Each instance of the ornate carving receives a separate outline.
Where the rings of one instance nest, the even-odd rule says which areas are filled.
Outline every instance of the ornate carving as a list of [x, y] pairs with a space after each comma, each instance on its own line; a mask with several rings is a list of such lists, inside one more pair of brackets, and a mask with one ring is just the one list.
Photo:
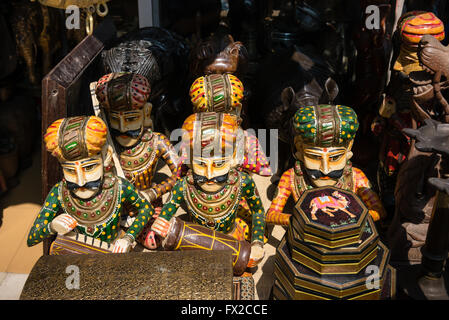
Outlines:
[[161, 78], [160, 68], [157, 59], [152, 50], [153, 46], [152, 42], [145, 40], [129, 40], [121, 43], [115, 47], [108, 50], [103, 51], [102, 54], [103, 63], [106, 70], [111, 73], [120, 72], [127, 72], [139, 74], [144, 76], [149, 80], [151, 85], [160, 80]]

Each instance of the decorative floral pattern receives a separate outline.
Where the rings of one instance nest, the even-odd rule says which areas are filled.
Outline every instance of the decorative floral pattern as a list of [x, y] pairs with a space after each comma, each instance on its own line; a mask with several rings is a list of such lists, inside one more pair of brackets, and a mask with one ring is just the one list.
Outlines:
[[[283, 211], [289, 197], [292, 195], [296, 203], [304, 191], [314, 188], [306, 180], [300, 168], [299, 162], [297, 162], [295, 167], [284, 172], [279, 182], [276, 196], [273, 200], [267, 213], [266, 222], [274, 224], [289, 225], [290, 214], [284, 213]], [[345, 168], [342, 176], [335, 187], [346, 190], [350, 190], [357, 194], [366, 205], [374, 221], [376, 221], [386, 216], [386, 214], [378, 195], [372, 190], [370, 182], [364, 173], [359, 168], [353, 168], [350, 161]]]

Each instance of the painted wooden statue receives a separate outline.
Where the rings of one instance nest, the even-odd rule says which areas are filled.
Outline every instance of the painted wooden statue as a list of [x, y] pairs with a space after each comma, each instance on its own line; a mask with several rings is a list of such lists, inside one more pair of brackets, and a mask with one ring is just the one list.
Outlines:
[[437, 105], [432, 84], [433, 75], [425, 70], [431, 69], [418, 57], [419, 43], [423, 36], [429, 35], [435, 38], [438, 42], [443, 40], [445, 36], [444, 25], [442, 21], [431, 12], [416, 11], [404, 13], [399, 20], [395, 36], [400, 43], [399, 52], [395, 56], [394, 64], [391, 73], [391, 80], [385, 91], [386, 95], [379, 110], [379, 116], [372, 125], [373, 132], [380, 136], [382, 140], [378, 173], [380, 180], [380, 193], [383, 201], [388, 206], [394, 206], [393, 196], [398, 172], [402, 164], [407, 160], [409, 152], [413, 149], [409, 138], [401, 130], [410, 127], [417, 128], [417, 123], [431, 116], [433, 118], [441, 114]]
[[157, 27], [146, 27], [128, 33], [120, 37], [102, 52], [101, 57], [104, 68], [104, 74], [118, 72], [130, 72], [142, 75], [149, 81], [152, 91], [149, 101], [153, 106], [152, 114], [154, 123], [154, 130], [169, 135], [172, 131], [181, 127], [184, 120], [190, 113], [186, 107], [187, 100], [185, 89], [191, 82], [187, 80], [188, 70], [188, 63], [187, 58], [189, 49], [182, 38], [171, 31]]
[[[191, 115], [185, 120], [183, 127], [184, 131], [183, 140], [190, 146], [188, 158], [190, 169], [186, 177], [179, 179], [172, 191], [172, 197], [163, 207], [161, 213], [152, 226], [151, 229], [164, 238], [170, 230], [172, 218], [181, 204], [186, 205], [192, 220], [198, 224], [231, 236], [238, 240], [251, 240], [251, 252], [248, 266], [252, 267], [258, 264], [264, 257], [264, 250], [265, 212], [254, 181], [249, 174], [238, 171], [236, 168], [243, 157], [243, 132], [238, 126], [238, 117], [222, 113], [205, 112]], [[242, 199], [246, 200], [252, 217], [252, 227], [249, 234], [248, 227], [245, 221], [237, 216], [238, 207]]]
[[[106, 110], [113, 138], [119, 150], [120, 163], [126, 178], [156, 207], [162, 207], [162, 195], [170, 191], [176, 183], [178, 171], [178, 157], [174, 148], [165, 135], [152, 131], [151, 104], [147, 102], [151, 91], [149, 81], [142, 75], [124, 72], [107, 74], [97, 82], [96, 93], [101, 106]], [[152, 183], [155, 174], [157, 164], [160, 159], [164, 160], [173, 174], [159, 184]], [[157, 246], [154, 233], [144, 231], [142, 242], [147, 248], [153, 249]]]
[[[100, 118], [94, 116], [88, 117], [80, 116], [56, 120], [47, 130], [44, 139], [48, 151], [59, 160], [63, 170], [64, 178], [52, 188], [31, 229], [27, 240], [28, 246], [32, 246], [55, 234], [64, 235], [72, 231], [113, 245], [111, 252], [120, 253], [129, 251], [136, 238], [154, 213], [153, 206], [141, 197], [132, 184], [108, 171], [112, 161], [112, 149], [106, 144], [107, 126]], [[133, 207], [137, 214], [134, 224], [129, 227], [123, 237], [120, 232], [120, 221], [125, 204]]]
[[[178, 158], [175, 150], [165, 135], [152, 131], [151, 124], [151, 104], [147, 103], [150, 93], [150, 84], [144, 76], [131, 73], [112, 73], [102, 77], [97, 84], [96, 93], [101, 106], [106, 110], [111, 128], [111, 134], [120, 148], [120, 163], [127, 179], [131, 182], [141, 191], [145, 192], [152, 203], [161, 197], [164, 193], [169, 192], [176, 182]], [[163, 159], [172, 172], [171, 176], [161, 183], [156, 185], [152, 184], [158, 159]]]
[[[407, 160], [401, 166], [397, 176], [397, 180], [394, 194], [395, 198], [395, 215], [388, 231], [388, 238], [392, 253], [392, 259], [399, 263], [412, 264], [421, 263], [422, 252], [428, 233], [429, 224], [435, 211], [438, 207], [437, 189], [428, 181], [432, 179], [444, 178], [447, 167], [439, 153], [424, 152], [420, 145], [412, 140], [410, 150], [407, 156]], [[438, 39], [430, 35], [424, 35], [420, 41], [417, 56], [425, 71], [426, 76], [430, 78], [430, 82], [423, 82], [420, 92], [430, 100], [431, 104], [420, 102], [419, 106], [413, 103], [413, 111], [417, 110], [411, 128], [412, 132], [423, 130], [427, 135], [432, 136], [429, 123], [442, 122], [442, 129], [449, 121], [449, 105], [447, 101], [447, 81], [449, 74], [449, 48], [442, 45]], [[443, 147], [446, 141], [440, 138], [439, 142]], [[404, 128], [403, 132], [410, 136]]]
[[[235, 76], [231, 74], [210, 74], [196, 79], [192, 84], [189, 92], [193, 108], [193, 113], [210, 112], [218, 112], [230, 114], [240, 117], [242, 109], [242, 101], [244, 97], [244, 87], [241, 81]], [[258, 174], [262, 176], [271, 176], [272, 172], [266, 156], [256, 136], [250, 134], [245, 129], [244, 133], [245, 137], [245, 151], [244, 160], [239, 169], [249, 172]], [[241, 124], [241, 120], [239, 120], [239, 125]]]
[[290, 213], [282, 213], [288, 199], [292, 194], [296, 204], [303, 192], [309, 189], [320, 187], [331, 186], [354, 192], [359, 196], [368, 208], [374, 222], [385, 216], [385, 211], [377, 195], [371, 188], [371, 184], [365, 175], [360, 169], [352, 167], [350, 160], [352, 156], [351, 150], [356, 132], [359, 126], [356, 113], [349, 107], [341, 105], [317, 105], [299, 108], [293, 119], [293, 125], [296, 131], [295, 142], [296, 153], [295, 154], [296, 162], [294, 167], [284, 172], [279, 182], [277, 193], [267, 213], [266, 223], [271, 223], [285, 225], [289, 224]]

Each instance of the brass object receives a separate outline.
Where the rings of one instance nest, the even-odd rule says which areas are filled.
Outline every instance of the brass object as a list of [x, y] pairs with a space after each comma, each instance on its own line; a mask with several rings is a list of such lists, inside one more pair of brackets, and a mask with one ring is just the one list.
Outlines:
[[[106, 3], [107, 2], [101, 2], [103, 3], [98, 3], [96, 6], [96, 13], [101, 17], [105, 17], [109, 12], [108, 7]], [[103, 9], [103, 10], [101, 9], [102, 7]]]
[[[229, 300], [233, 298], [233, 278], [231, 253], [227, 251], [174, 251], [170, 252], [161, 251], [152, 253], [136, 252], [121, 254], [83, 254], [52, 256], [42, 256], [34, 266], [24, 286], [20, 299], [25, 300], [175, 300], [181, 299], [222, 300]], [[79, 289], [69, 289], [66, 285], [67, 277], [71, 274], [66, 271], [68, 266], [77, 266], [79, 270]]]
[[107, 2], [111, 0], [38, 0], [42, 5], [51, 7], [59, 9], [65, 9], [70, 6], [75, 6], [82, 9], [86, 12], [86, 16], [85, 25], [87, 35], [91, 35], [93, 33], [94, 25], [94, 21], [93, 14], [97, 13], [96, 14], [101, 17], [105, 17], [109, 12]]
[[91, 35], [93, 33], [94, 23], [93, 17], [91, 12], [89, 11], [87, 11], [86, 24], [86, 31], [87, 35]]
[[105, 6], [107, 11], [107, 6], [106, 2], [111, 1], [109, 0], [38, 0], [42, 5], [49, 6], [55, 8], [61, 9], [65, 9], [69, 6], [74, 5], [80, 8], [87, 8], [93, 5], [96, 5], [101, 4]]

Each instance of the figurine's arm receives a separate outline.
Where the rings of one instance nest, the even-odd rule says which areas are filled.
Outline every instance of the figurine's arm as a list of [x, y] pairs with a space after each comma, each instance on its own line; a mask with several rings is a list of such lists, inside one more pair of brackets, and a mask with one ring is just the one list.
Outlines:
[[264, 209], [254, 181], [250, 175], [243, 173], [242, 176], [242, 195], [246, 200], [250, 208], [252, 215], [252, 233], [251, 242], [260, 241], [263, 243], [265, 227], [265, 211]]
[[139, 194], [133, 185], [125, 179], [121, 179], [123, 192], [122, 197], [122, 201], [132, 206], [138, 214], [137, 214], [136, 218], [132, 224], [127, 231], [127, 236], [133, 241], [136, 239], [144, 227], [149, 221], [154, 214], [154, 209], [150, 203], [146, 199], [139, 195]]
[[250, 135], [245, 131], [245, 148], [244, 161], [241, 167], [243, 169], [246, 171], [253, 172], [262, 176], [271, 176], [272, 174], [271, 168], [268, 160], [258, 141], [257, 137]]
[[49, 227], [50, 223], [61, 209], [59, 198], [58, 189], [59, 184], [56, 184], [51, 190], [47, 196], [44, 205], [41, 209], [37, 217], [34, 222], [27, 239], [27, 245], [30, 247], [39, 243], [50, 235], [54, 233]]
[[284, 172], [278, 184], [276, 195], [271, 204], [266, 217], [266, 223], [281, 225], [289, 225], [291, 214], [283, 213], [283, 210], [292, 191], [291, 190], [292, 168]]
[[173, 216], [174, 215], [184, 199], [184, 195], [183, 191], [185, 186], [184, 185], [184, 178], [180, 178], [177, 182], [173, 188], [171, 198], [163, 207], [160, 214], [156, 219], [151, 227], [153, 231], [163, 238], [165, 238], [169, 230], [170, 225], [170, 221]]
[[155, 133], [158, 139], [157, 147], [159, 152], [172, 173], [170, 177], [164, 181], [151, 188], [155, 197], [153, 199], [157, 199], [167, 192], [171, 191], [175, 184], [178, 178], [178, 169], [179, 159], [173, 146], [170, 142], [163, 134]]
[[372, 189], [370, 182], [366, 176], [361, 170], [357, 168], [353, 168], [353, 174], [356, 194], [360, 197], [368, 209], [370, 214], [375, 222], [385, 217], [386, 215], [385, 209], [384, 209], [380, 199], [376, 193]]
[[242, 174], [242, 192], [243, 196], [246, 200], [249, 205], [252, 214], [251, 247], [251, 251], [250, 258], [248, 263], [248, 267], [252, 268], [262, 261], [264, 257], [264, 246], [265, 218], [265, 211], [254, 181], [249, 174]]

